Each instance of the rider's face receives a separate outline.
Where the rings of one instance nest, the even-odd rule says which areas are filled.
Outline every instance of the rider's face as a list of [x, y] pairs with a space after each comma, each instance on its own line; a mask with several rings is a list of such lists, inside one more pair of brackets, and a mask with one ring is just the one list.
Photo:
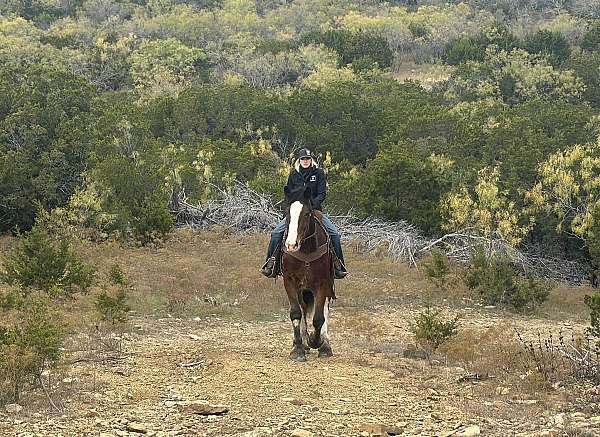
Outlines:
[[303, 168], [307, 168], [311, 166], [312, 164], [312, 158], [310, 157], [302, 157], [304, 158], [300, 158], [300, 164]]

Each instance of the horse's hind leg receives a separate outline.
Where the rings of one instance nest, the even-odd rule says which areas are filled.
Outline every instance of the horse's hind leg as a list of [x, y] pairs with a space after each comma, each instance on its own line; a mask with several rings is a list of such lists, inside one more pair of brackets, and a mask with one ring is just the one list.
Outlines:
[[300, 304], [302, 309], [301, 332], [303, 346], [308, 353], [310, 350], [309, 341], [308, 324], [312, 322], [314, 311], [314, 297], [312, 291], [308, 290], [303, 290], [301, 295]]
[[324, 318], [324, 322], [321, 328], [321, 333], [322, 343], [318, 350], [319, 350], [318, 357], [321, 358], [329, 357], [333, 356], [332, 348], [331, 348], [328, 335], [329, 304], [330, 300], [331, 299], [327, 298], [324, 304], [323, 311]]

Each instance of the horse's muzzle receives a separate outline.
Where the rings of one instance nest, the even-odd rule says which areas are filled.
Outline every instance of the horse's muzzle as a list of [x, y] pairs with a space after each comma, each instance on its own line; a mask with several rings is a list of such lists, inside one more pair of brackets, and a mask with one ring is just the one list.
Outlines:
[[297, 243], [291, 244], [287, 244], [286, 242], [286, 250], [289, 252], [295, 252], [299, 250], [299, 247]]

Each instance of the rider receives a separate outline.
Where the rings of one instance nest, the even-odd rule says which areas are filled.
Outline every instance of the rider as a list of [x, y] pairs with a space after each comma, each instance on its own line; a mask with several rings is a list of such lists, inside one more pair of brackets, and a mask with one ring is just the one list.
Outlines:
[[[321, 210], [321, 204], [325, 200], [327, 187], [325, 173], [316, 163], [310, 150], [304, 148], [299, 151], [294, 170], [291, 171], [286, 186], [290, 192], [294, 192], [308, 186], [311, 188], [311, 202], [314, 209]], [[342, 251], [340, 234], [336, 227], [324, 213], [322, 216], [322, 222], [332, 241], [336, 257], [334, 264], [334, 278], [339, 279], [344, 278], [347, 274], [344, 264], [344, 260]], [[271, 233], [271, 240], [268, 248], [267, 259], [260, 272], [269, 277], [274, 277], [278, 274], [275, 268], [276, 259], [274, 255], [275, 251], [281, 242], [286, 228], [286, 221], [285, 218], [279, 222]]]

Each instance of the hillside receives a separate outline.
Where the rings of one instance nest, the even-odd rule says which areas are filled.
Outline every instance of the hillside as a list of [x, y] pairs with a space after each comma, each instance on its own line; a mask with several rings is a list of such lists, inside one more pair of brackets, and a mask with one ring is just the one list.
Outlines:
[[[330, 327], [334, 357], [320, 360], [313, 351], [305, 364], [288, 360], [292, 335], [282, 283], [262, 278], [257, 272], [266, 240], [264, 236], [238, 237], [223, 228], [211, 231], [177, 231], [163, 247], [128, 249], [113, 244], [85, 245], [80, 248], [100, 272], [118, 262], [130, 281], [130, 303], [133, 311], [125, 325], [118, 328], [99, 323], [92, 304], [95, 291], [66, 304], [73, 333], [67, 342], [63, 365], [51, 372], [50, 394], [62, 413], [53, 412], [42, 392], [26, 393], [23, 411], [15, 414], [0, 412], [0, 435], [13, 436], [145, 435], [266, 436], [333, 436], [388, 435], [475, 435], [476, 425], [484, 436], [594, 435], [600, 434], [600, 393], [597, 387], [565, 377], [551, 385], [527, 368], [527, 356], [515, 338], [515, 328], [526, 338], [582, 332], [589, 320], [581, 299], [587, 288], [556, 288], [547, 302], [532, 315], [516, 315], [498, 308], [484, 308], [459, 283], [444, 292], [436, 291], [417, 270], [373, 254], [367, 256], [347, 247], [351, 276], [339, 282]], [[458, 335], [430, 363], [416, 357], [409, 325], [428, 302], [461, 316]], [[5, 249], [15, 241], [4, 239]]]

